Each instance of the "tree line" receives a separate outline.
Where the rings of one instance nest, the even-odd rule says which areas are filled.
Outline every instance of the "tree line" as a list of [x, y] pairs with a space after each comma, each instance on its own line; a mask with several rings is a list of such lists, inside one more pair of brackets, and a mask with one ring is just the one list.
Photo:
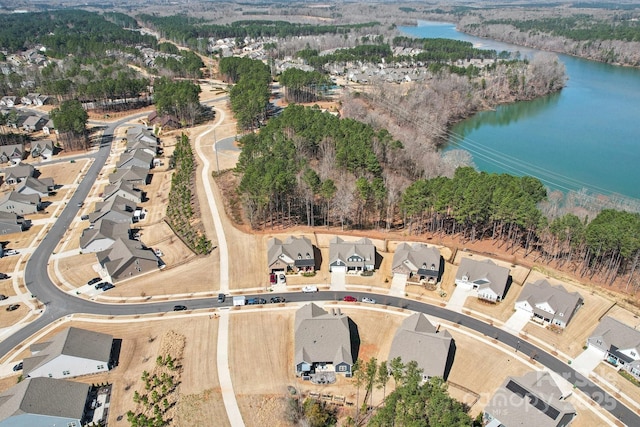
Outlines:
[[285, 88], [285, 99], [290, 102], [303, 103], [314, 102], [318, 100], [328, 91], [330, 86], [333, 84], [330, 78], [325, 74], [320, 73], [316, 71], [309, 72], [301, 70], [297, 68], [289, 68], [280, 74], [278, 78], [279, 83]]
[[172, 80], [168, 78], [160, 78], [155, 81], [154, 86], [154, 101], [158, 115], [161, 116], [166, 114], [175, 116], [182, 124], [192, 126], [196, 123], [203, 113], [203, 108], [199, 102], [200, 86], [193, 83], [187, 80]]

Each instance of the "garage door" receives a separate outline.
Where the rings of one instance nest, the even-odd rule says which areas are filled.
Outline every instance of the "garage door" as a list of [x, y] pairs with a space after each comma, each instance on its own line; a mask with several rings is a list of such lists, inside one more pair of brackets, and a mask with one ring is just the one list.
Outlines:
[[346, 273], [347, 269], [347, 267], [345, 266], [332, 266], [331, 268], [331, 272], [335, 272]]

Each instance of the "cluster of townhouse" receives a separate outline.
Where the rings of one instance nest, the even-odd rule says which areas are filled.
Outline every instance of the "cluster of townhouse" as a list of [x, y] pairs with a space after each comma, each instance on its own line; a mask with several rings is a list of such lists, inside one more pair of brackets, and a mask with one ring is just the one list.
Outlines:
[[117, 365], [121, 346], [121, 340], [114, 339], [111, 335], [70, 327], [58, 333], [46, 342], [33, 344], [30, 348], [31, 355], [23, 360], [23, 380], [0, 395], [0, 425], [18, 425], [23, 426], [36, 425], [67, 426], [102, 425], [107, 419], [110, 387], [95, 387], [90, 385], [68, 380], [75, 377], [106, 372]]
[[126, 138], [126, 149], [116, 164], [117, 170], [108, 176], [109, 183], [102, 192], [102, 201], [95, 204], [94, 212], [82, 217], [90, 223], [88, 228], [84, 229], [80, 238], [80, 248], [83, 253], [95, 253], [99, 263], [112, 282], [117, 282], [144, 274], [161, 268], [163, 264], [155, 253], [136, 238], [130, 225], [144, 218], [145, 211], [137, 206], [145, 199], [145, 194], [140, 188], [148, 183], [150, 170], [157, 164], [156, 155], [160, 152], [159, 139], [148, 129], [135, 127], [129, 129]]
[[56, 188], [53, 178], [39, 177], [39, 172], [33, 165], [25, 163], [19, 163], [13, 166], [4, 169], [4, 180], [3, 187], [10, 187], [0, 197], [0, 234], [9, 234], [26, 230], [30, 225], [30, 221], [24, 218], [27, 215], [37, 214], [44, 207], [42, 199], [48, 197]]

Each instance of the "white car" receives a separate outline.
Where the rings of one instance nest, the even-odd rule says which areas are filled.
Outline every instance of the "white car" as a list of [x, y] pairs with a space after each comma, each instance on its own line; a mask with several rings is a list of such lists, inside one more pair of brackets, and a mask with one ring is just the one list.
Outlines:
[[364, 303], [375, 304], [376, 304], [376, 300], [368, 297], [362, 297], [361, 301]]
[[318, 292], [318, 290], [317, 286], [311, 285], [307, 285], [302, 288], [302, 292], [305, 293], [311, 293]]
[[9, 249], [3, 252], [5, 256], [17, 255], [20, 253], [16, 250], [12, 249]]

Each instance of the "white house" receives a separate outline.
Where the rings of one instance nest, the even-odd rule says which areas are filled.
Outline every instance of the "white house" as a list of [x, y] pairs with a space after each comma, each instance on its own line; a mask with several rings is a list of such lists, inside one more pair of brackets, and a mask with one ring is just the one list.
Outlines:
[[545, 280], [539, 280], [533, 283], [527, 283], [516, 300], [515, 309], [524, 311], [530, 314], [532, 319], [544, 324], [551, 324], [563, 328], [565, 328], [573, 316], [582, 305], [583, 300], [580, 294], [576, 292], [568, 292], [562, 285], [553, 286]]
[[501, 301], [506, 294], [510, 273], [509, 269], [498, 265], [489, 260], [481, 261], [466, 257], [461, 259], [455, 278], [455, 284], [468, 290], [475, 289], [478, 293], [478, 298], [493, 302]]
[[640, 380], [640, 332], [633, 328], [617, 320], [607, 316], [602, 319], [587, 341], [587, 345], [591, 348], [597, 349], [601, 354], [602, 358], [612, 365], [626, 370]]
[[55, 336], [51, 341], [35, 344], [30, 347], [32, 356], [23, 360], [23, 376], [28, 377], [68, 378], [108, 371], [112, 365], [112, 357], [113, 337], [106, 334], [85, 330], [73, 327], [69, 327]]

